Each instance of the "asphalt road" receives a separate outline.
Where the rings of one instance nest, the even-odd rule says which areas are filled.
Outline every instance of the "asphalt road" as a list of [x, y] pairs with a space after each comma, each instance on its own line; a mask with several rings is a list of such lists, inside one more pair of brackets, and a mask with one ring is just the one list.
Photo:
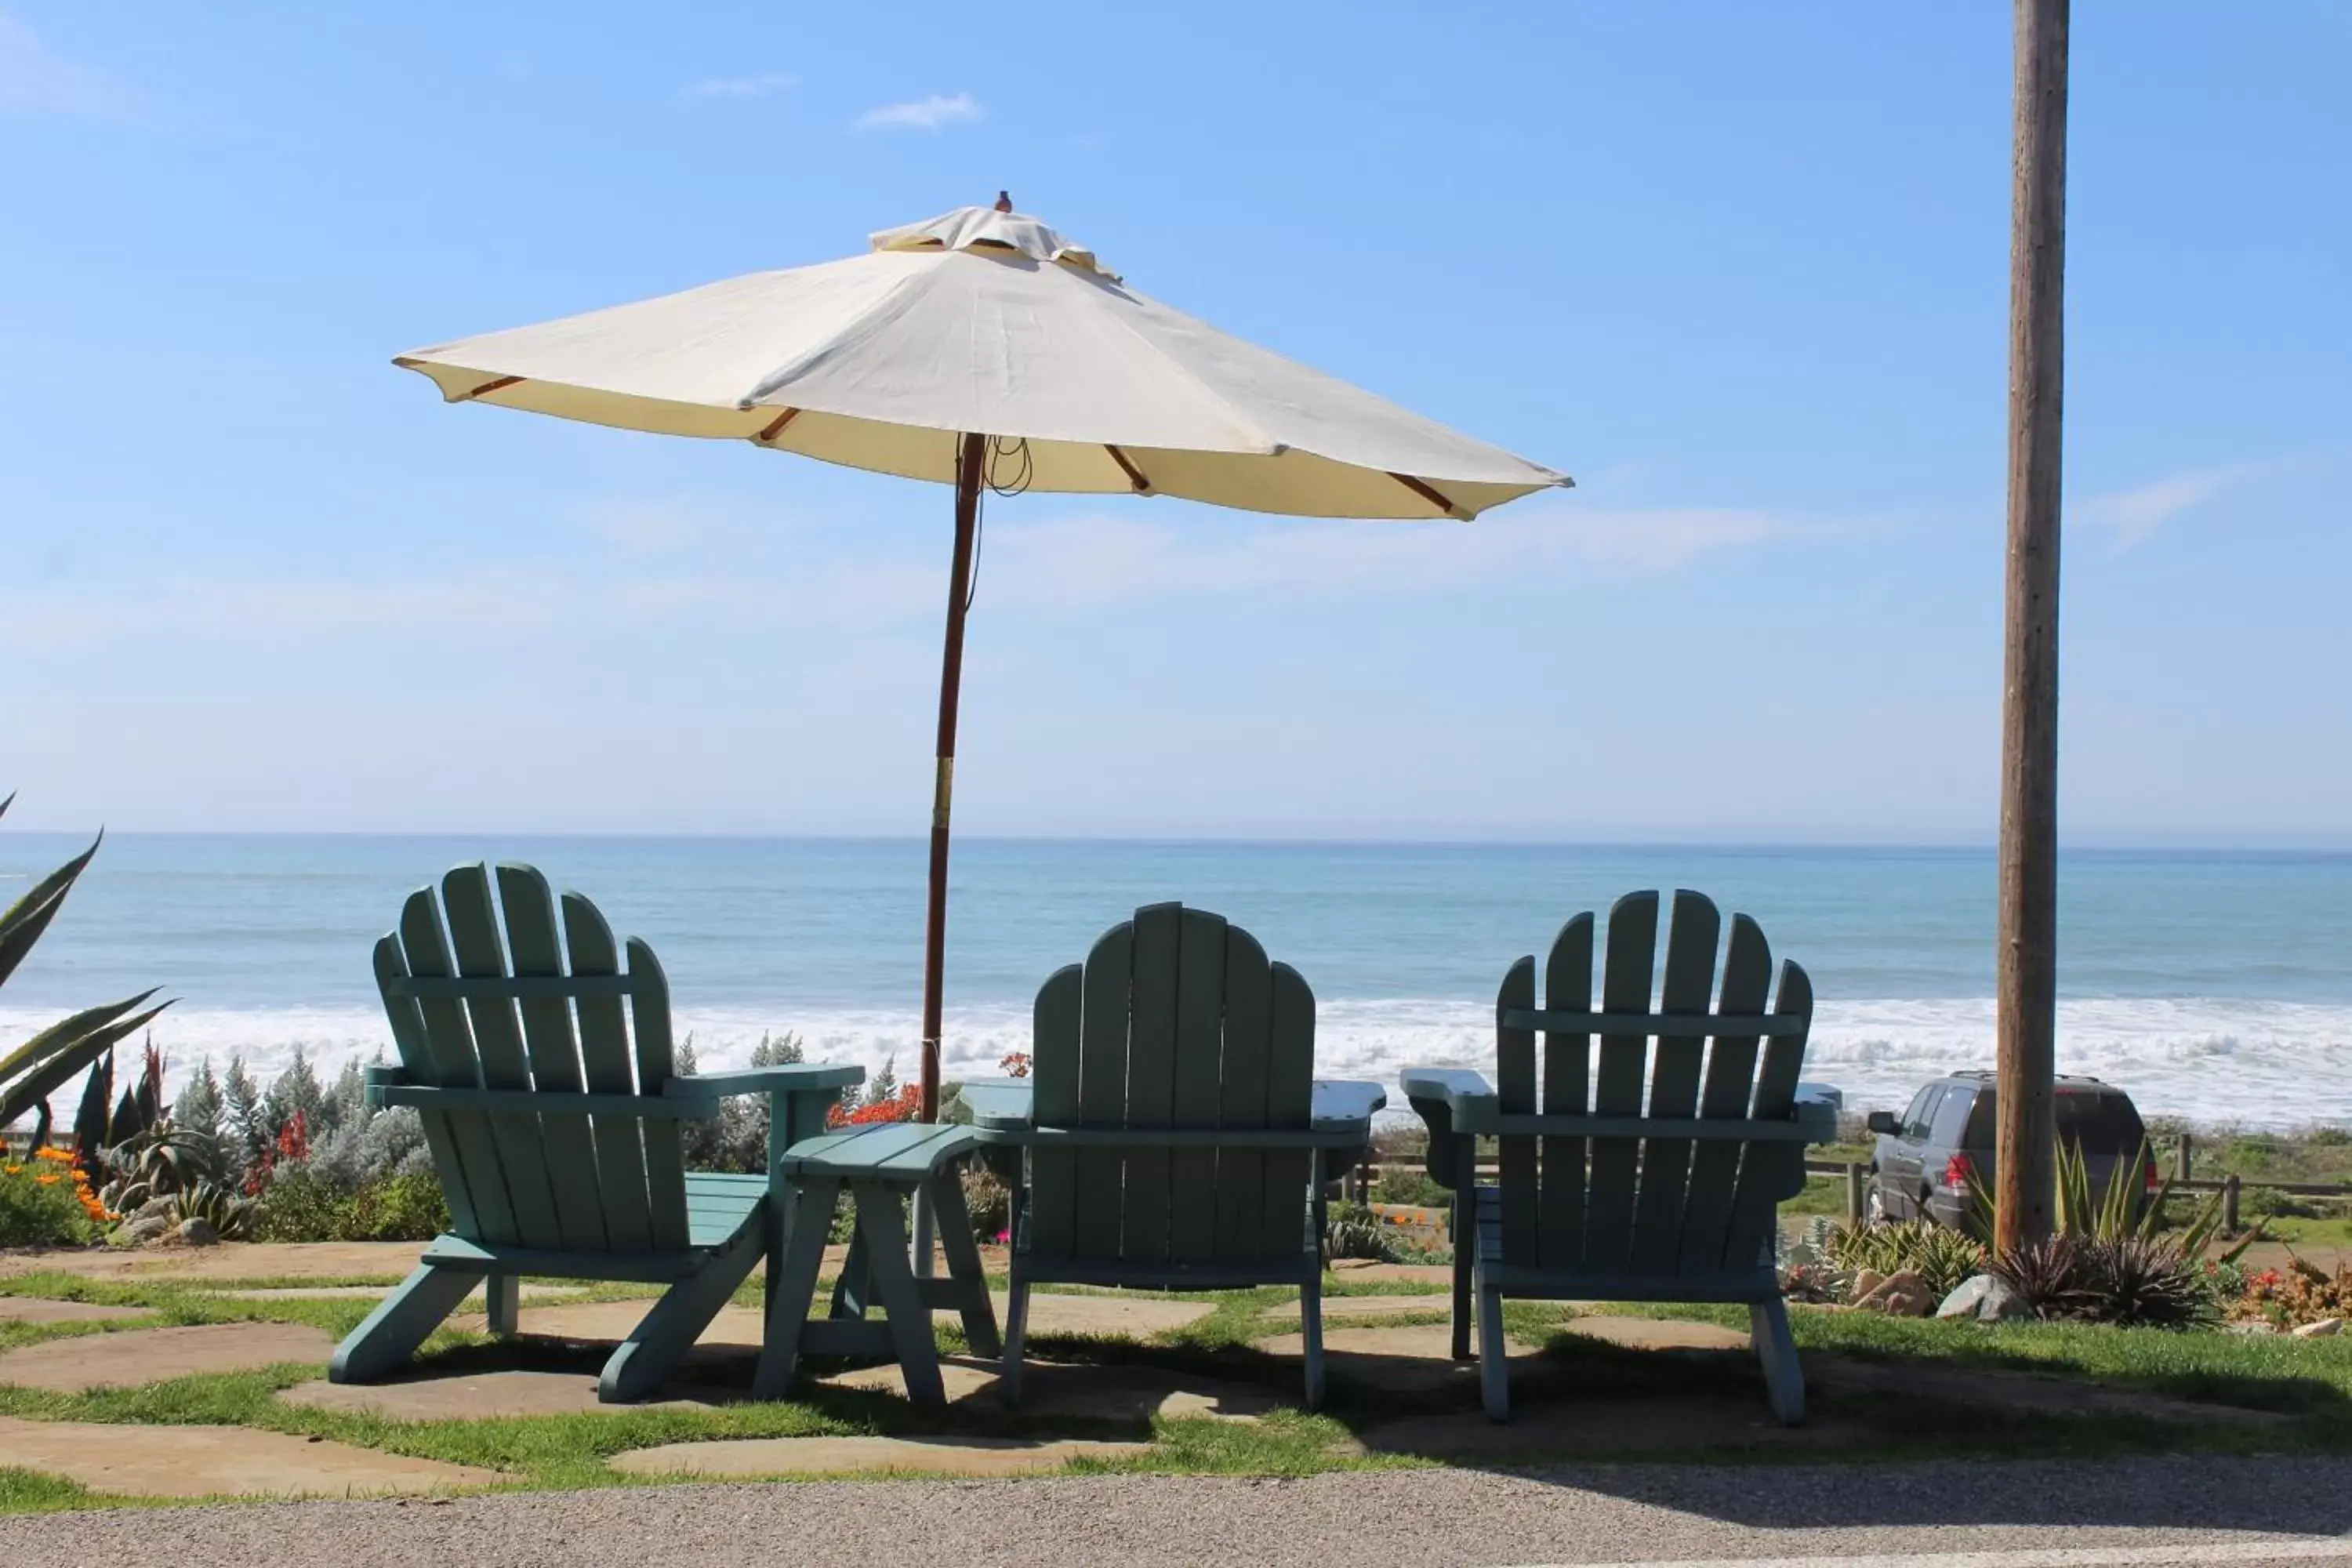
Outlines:
[[1814, 1467], [1585, 1467], [1532, 1474], [1443, 1470], [1334, 1474], [1293, 1480], [1139, 1476], [1018, 1481], [835, 1483], [673, 1487], [467, 1498], [445, 1502], [310, 1502], [0, 1518], [0, 1561], [68, 1564], [335, 1568], [363, 1564], [1317, 1564], [1318, 1568], [1739, 1563], [1754, 1568], [2126, 1568], [2152, 1565], [2352, 1563], [2352, 1460], [2165, 1458], [2108, 1462]]

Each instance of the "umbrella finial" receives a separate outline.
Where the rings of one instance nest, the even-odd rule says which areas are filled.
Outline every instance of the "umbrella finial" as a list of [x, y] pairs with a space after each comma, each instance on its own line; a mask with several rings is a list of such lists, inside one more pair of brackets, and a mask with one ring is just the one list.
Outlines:
[[994, 205], [994, 210], [1000, 213], [1010, 214], [1015, 210], [1008, 192], [1001, 189]]

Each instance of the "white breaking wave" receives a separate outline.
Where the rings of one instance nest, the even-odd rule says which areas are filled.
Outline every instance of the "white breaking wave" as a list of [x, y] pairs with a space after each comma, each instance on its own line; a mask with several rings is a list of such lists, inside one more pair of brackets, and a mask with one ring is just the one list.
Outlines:
[[[2145, 1113], [2273, 1128], [2352, 1121], [2352, 1006], [2210, 999], [2081, 999], [2060, 1004], [2057, 1056], [2061, 1072], [2093, 1075], [2129, 1089]], [[1995, 1009], [1988, 999], [1826, 1001], [1818, 1007], [1804, 1078], [1843, 1089], [1849, 1109], [1898, 1107], [1925, 1080], [1955, 1069], [1992, 1066]], [[1323, 999], [1318, 1005], [1318, 1076], [1377, 1079], [1392, 1089], [1401, 1068], [1420, 1065], [1492, 1068], [1492, 1007], [1452, 1001]], [[382, 1016], [371, 1010], [301, 1008], [235, 1011], [173, 1008], [154, 1027], [175, 1082], [208, 1057], [217, 1069], [238, 1053], [264, 1078], [283, 1068], [299, 1046], [327, 1078], [351, 1058], [391, 1049]], [[856, 1061], [873, 1071], [893, 1058], [902, 1079], [913, 1075], [919, 1031], [912, 1011], [773, 1009], [679, 1010], [675, 1026], [706, 1069], [742, 1065], [762, 1034], [798, 1033], [810, 1058]], [[1029, 1048], [1030, 1010], [1024, 1005], [948, 1009], [943, 1068], [947, 1078], [995, 1076], [1005, 1054]], [[0, 1041], [19, 1040], [55, 1018], [0, 1009]]]

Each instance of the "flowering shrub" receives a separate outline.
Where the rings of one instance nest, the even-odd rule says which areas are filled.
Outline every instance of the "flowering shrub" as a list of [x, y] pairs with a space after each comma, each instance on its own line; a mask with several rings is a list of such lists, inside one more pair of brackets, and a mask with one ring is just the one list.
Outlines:
[[999, 1066], [1006, 1076], [1018, 1079], [1029, 1077], [1033, 1062], [1029, 1053], [1014, 1050], [1008, 1053], [1001, 1058]]
[[[2265, 1321], [2283, 1329], [2326, 1319], [2352, 1317], [2352, 1264], [2339, 1263], [2332, 1274], [2290, 1254], [2286, 1268], [2269, 1268], [2243, 1273], [2239, 1294], [2221, 1302], [2224, 1317], [2235, 1321]], [[2228, 1280], [2216, 1270], [2216, 1285], [2226, 1290]]]
[[101, 1226], [110, 1220], [66, 1151], [45, 1147], [35, 1151], [25, 1162], [0, 1164], [0, 1246], [25, 1247], [85, 1245], [97, 1239]]
[[897, 1090], [893, 1096], [854, 1106], [836, 1105], [827, 1113], [827, 1126], [835, 1127], [906, 1122], [915, 1121], [920, 1112], [920, 1090], [919, 1085], [908, 1085]]

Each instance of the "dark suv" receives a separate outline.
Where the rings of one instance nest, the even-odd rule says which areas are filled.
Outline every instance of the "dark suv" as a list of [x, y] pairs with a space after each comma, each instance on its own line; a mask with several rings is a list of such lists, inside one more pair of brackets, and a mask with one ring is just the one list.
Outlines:
[[[1921, 1089], [1904, 1113], [1871, 1112], [1867, 1126], [1876, 1136], [1869, 1193], [1870, 1212], [1874, 1218], [1897, 1219], [1923, 1215], [1956, 1228], [1969, 1223], [1976, 1205], [1975, 1188], [1993, 1179], [1996, 1138], [1996, 1078], [1990, 1071], [1958, 1072]], [[2137, 1155], [2146, 1161], [2138, 1177], [2144, 1192], [2153, 1194], [2158, 1183], [2155, 1164], [2145, 1153], [2146, 1131], [2141, 1117], [2126, 1093], [2093, 1078], [2059, 1078], [2055, 1084], [2055, 1112], [2060, 1146], [2081, 1145], [2095, 1192], [2104, 1192], [2116, 1172]]]

